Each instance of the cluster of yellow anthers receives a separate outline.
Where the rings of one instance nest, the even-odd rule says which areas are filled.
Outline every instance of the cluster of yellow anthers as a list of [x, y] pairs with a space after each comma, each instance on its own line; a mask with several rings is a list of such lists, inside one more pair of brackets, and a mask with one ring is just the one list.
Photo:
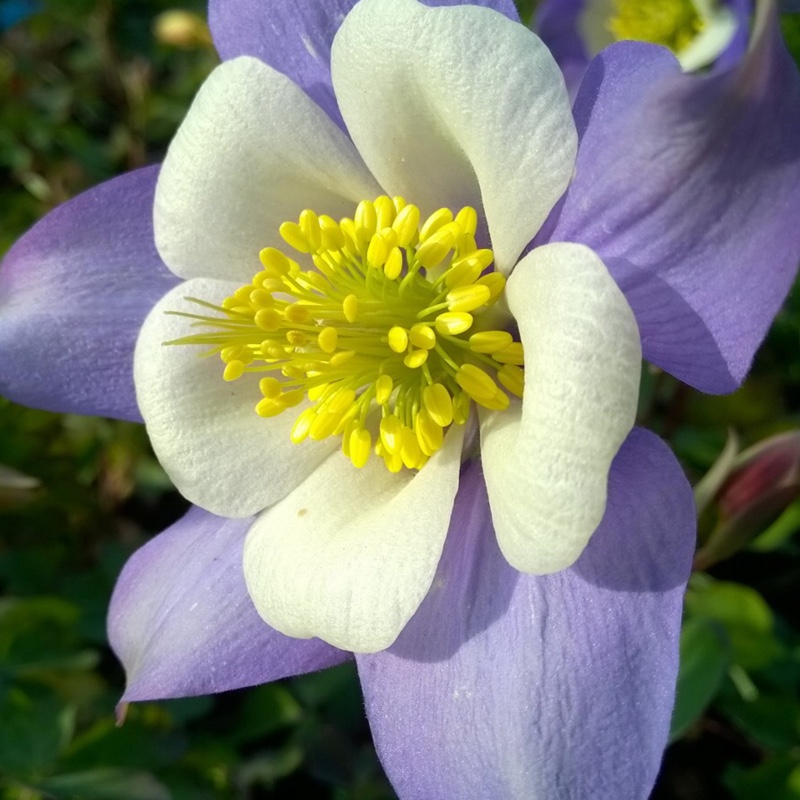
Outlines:
[[702, 31], [706, 24], [698, 9], [702, 4], [694, 0], [613, 0], [614, 15], [608, 19], [608, 28], [617, 40], [641, 40], [663, 45], [678, 53], [688, 47]]
[[[374, 449], [391, 471], [421, 468], [441, 445], [446, 427], [467, 421], [471, 401], [499, 411], [510, 406], [507, 391], [520, 397], [523, 389], [523, 346], [504, 330], [482, 330], [475, 320], [501, 297], [506, 282], [500, 273], [487, 271], [493, 261], [493, 251], [476, 247], [477, 214], [467, 206], [454, 215], [449, 209], [439, 209], [421, 223], [419, 209], [399, 198], [380, 197], [359, 203], [353, 219], [336, 220], [305, 209], [297, 222], [284, 222], [279, 232], [287, 244], [314, 263], [306, 269], [274, 247], [259, 253], [264, 269], [218, 307], [196, 298], [191, 300], [222, 315], [215, 317], [185, 314], [215, 331], [185, 337], [168, 344], [203, 344], [224, 361], [224, 380], [232, 381], [247, 373], [263, 374], [259, 385], [263, 397], [255, 408], [260, 417], [271, 417], [299, 404], [306, 395], [311, 402], [298, 416], [290, 436], [295, 443], [341, 434], [343, 451], [358, 468], [366, 463], [373, 448], [372, 430], [378, 434]], [[378, 406], [382, 417], [378, 426], [375, 411]]]

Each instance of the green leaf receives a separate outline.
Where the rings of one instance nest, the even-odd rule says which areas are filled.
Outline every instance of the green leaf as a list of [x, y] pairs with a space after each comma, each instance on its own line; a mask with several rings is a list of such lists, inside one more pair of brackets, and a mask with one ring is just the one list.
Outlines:
[[739, 693], [731, 691], [723, 695], [719, 701], [719, 706], [730, 719], [751, 738], [767, 749], [786, 749], [800, 745], [800, 704], [796, 697], [790, 695], [768, 694], [761, 693], [758, 697], [750, 701], [743, 699]]
[[680, 669], [678, 679], [676, 701], [671, 724], [670, 738], [672, 742], [681, 737], [702, 714], [720, 689], [730, 662], [731, 654], [728, 638], [719, 624], [703, 618], [696, 618], [687, 620], [681, 633], [680, 652]]
[[72, 708], [63, 706], [53, 691], [41, 686], [17, 684], [8, 688], [0, 698], [0, 764], [6, 772], [23, 779], [31, 774], [49, 769], [71, 735], [74, 722], [74, 712]]
[[710, 580], [704, 584], [694, 583], [687, 594], [686, 609], [690, 617], [714, 620], [722, 624], [731, 642], [733, 662], [745, 669], [760, 669], [770, 664], [782, 651], [782, 647], [774, 633], [774, 620], [772, 612], [760, 594], [751, 588], [737, 583]]
[[781, 755], [768, 760], [754, 769], [746, 771], [734, 768], [725, 776], [725, 782], [737, 800], [800, 800], [800, 765], [796, 759], [790, 756]]
[[50, 778], [40, 783], [36, 788], [63, 800], [123, 800], [171, 800], [171, 795], [167, 788], [148, 773], [103, 768], [81, 772], [65, 774]]
[[260, 686], [252, 691], [243, 707], [240, 721], [236, 728], [234, 740], [239, 744], [256, 739], [299, 722], [303, 713], [301, 706], [283, 685], [277, 683]]

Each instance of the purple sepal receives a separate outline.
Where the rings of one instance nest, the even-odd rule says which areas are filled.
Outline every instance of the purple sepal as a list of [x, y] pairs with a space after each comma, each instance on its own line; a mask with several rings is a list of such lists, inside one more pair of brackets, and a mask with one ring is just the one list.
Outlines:
[[519, 574], [507, 564], [496, 546], [480, 466], [469, 467], [464, 475], [444, 555], [431, 592], [394, 646], [380, 654], [356, 656], [375, 742], [390, 779], [403, 800], [458, 800], [470, 798], [597, 800], [646, 799], [654, 782], [668, 734], [677, 673], [682, 600], [695, 541], [695, 509], [692, 491], [669, 448], [653, 434], [635, 428], [612, 464], [606, 516], [579, 561], [567, 571], [544, 577]]
[[127, 671], [127, 687], [121, 702], [203, 695], [259, 684], [340, 664], [352, 656], [317, 639], [293, 639], [276, 632], [259, 617], [247, 592], [242, 567], [243, 542], [253, 519], [231, 520], [217, 517], [195, 507], [176, 523], [142, 547], [128, 561], [116, 585], [109, 612], [108, 631], [110, 644]]
[[148, 167], [108, 181], [53, 210], [16, 243], [0, 265], [0, 393], [16, 402], [48, 410], [140, 420], [134, 394], [132, 364], [134, 344], [144, 317], [159, 298], [178, 282], [158, 257], [153, 241], [152, 202], [158, 167]]
[[[684, 75], [670, 53], [652, 45], [626, 41], [612, 46], [592, 60], [573, 108], [581, 139], [574, 180], [536, 240], [586, 243], [602, 257], [624, 289], [631, 284], [640, 288], [629, 296], [645, 339], [644, 357], [700, 390], [715, 393], [730, 391], [744, 379], [756, 350], [792, 284], [800, 257], [800, 228], [797, 224], [797, 209], [800, 205], [800, 81], [794, 64], [784, 48], [774, 15], [770, 15], [752, 49], [736, 71], [708, 76]], [[674, 325], [662, 323], [681, 302], [699, 341], [694, 353], [688, 353]]]

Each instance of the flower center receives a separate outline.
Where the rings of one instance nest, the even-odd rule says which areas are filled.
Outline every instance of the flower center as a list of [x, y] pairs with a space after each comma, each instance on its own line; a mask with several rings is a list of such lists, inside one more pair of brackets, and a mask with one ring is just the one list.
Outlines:
[[613, 0], [615, 14], [608, 21], [608, 28], [617, 40], [640, 40], [666, 46], [677, 54], [688, 47], [703, 29], [704, 21], [693, 0]]
[[510, 333], [480, 324], [482, 315], [503, 295], [505, 278], [492, 270], [493, 252], [476, 246], [477, 214], [468, 206], [455, 214], [443, 207], [421, 222], [419, 209], [400, 198], [382, 197], [359, 203], [353, 219], [336, 220], [305, 209], [297, 222], [284, 222], [279, 229], [282, 239], [299, 254], [309, 255], [314, 266], [306, 269], [278, 249], [267, 247], [259, 254], [264, 269], [219, 306], [190, 298], [219, 316], [183, 314], [212, 329], [167, 343], [205, 345], [225, 363], [223, 378], [232, 382], [247, 373], [259, 373], [261, 397], [254, 410], [262, 417], [273, 417], [299, 404], [306, 396], [311, 404], [298, 415], [290, 436], [295, 443], [341, 435], [343, 451], [357, 468], [364, 466], [373, 450], [392, 472], [422, 468], [433, 453], [441, 447], [445, 430], [452, 424], [465, 424], [472, 401], [488, 409], [502, 410], [510, 406], [509, 394], [523, 395], [523, 347]]

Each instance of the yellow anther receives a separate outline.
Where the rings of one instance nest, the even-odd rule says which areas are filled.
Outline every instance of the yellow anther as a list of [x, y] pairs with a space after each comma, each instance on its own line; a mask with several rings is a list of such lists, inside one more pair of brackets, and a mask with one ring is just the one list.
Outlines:
[[473, 364], [462, 364], [456, 375], [456, 381], [471, 398], [477, 401], [484, 399], [491, 399], [498, 391], [498, 387], [492, 378], [483, 370]]
[[[331, 284], [323, 275], [316, 272], [310, 271], [302, 274], [304, 275], [296, 280], [299, 284], [305, 288], [315, 289], [324, 293], [327, 293], [331, 288]], [[312, 258], [317, 258], [317, 255]]]
[[406, 329], [400, 326], [393, 326], [388, 333], [388, 343], [392, 351], [399, 354], [403, 353], [407, 350], [409, 341], [408, 332]]
[[459, 225], [463, 233], [474, 236], [476, 232], [478, 219], [476, 210], [472, 207], [466, 206], [461, 209], [456, 216], [455, 220]]
[[354, 222], [357, 241], [360, 244], [366, 245], [376, 231], [377, 221], [377, 216], [374, 203], [370, 201], [361, 201], [356, 210]]
[[270, 292], [279, 291], [284, 291], [286, 287], [285, 286], [282, 279], [278, 278], [266, 278], [261, 283], [261, 287], [265, 290]]
[[476, 284], [485, 286], [489, 289], [490, 295], [487, 304], [492, 304], [501, 296], [505, 288], [506, 280], [504, 276], [498, 272], [494, 272], [477, 279]]
[[400, 453], [390, 454], [388, 452], [383, 455], [385, 466], [392, 473], [399, 473], [403, 466], [402, 458]]
[[394, 386], [392, 378], [388, 375], [384, 374], [379, 376], [376, 382], [376, 402], [380, 405], [385, 405], [390, 399]]
[[492, 331], [485, 331], [473, 334], [469, 339], [470, 348], [473, 352], [487, 354], [498, 352], [513, 343], [513, 337], [508, 332], [494, 330]]
[[263, 398], [258, 403], [255, 408], [256, 413], [263, 418], [275, 417], [287, 409], [281, 402], [271, 398]]
[[418, 229], [420, 217], [420, 211], [415, 205], [410, 204], [403, 207], [399, 212], [392, 225], [398, 236], [398, 245], [401, 247], [407, 247], [413, 244], [418, 234]]
[[376, 214], [376, 228], [380, 230], [391, 226], [395, 218], [396, 212], [392, 199], [385, 195], [377, 198], [374, 203]]
[[381, 233], [377, 233], [372, 236], [367, 251], [367, 260], [370, 266], [377, 268], [383, 266], [389, 254], [389, 248], [386, 240]]
[[262, 352], [266, 358], [277, 361], [284, 358], [287, 353], [287, 349], [281, 346], [276, 344], [271, 340], [265, 340], [261, 345]]
[[339, 227], [344, 240], [344, 250], [350, 255], [358, 254], [356, 227], [354, 220], [346, 217], [339, 220]]
[[305, 376], [304, 370], [290, 363], [285, 365], [281, 368], [281, 372], [285, 377], [297, 380], [303, 380]]
[[427, 350], [433, 349], [436, 344], [436, 336], [434, 330], [426, 324], [421, 323], [417, 323], [410, 328], [408, 336], [410, 341], [415, 347]]
[[305, 440], [309, 435], [313, 423], [317, 417], [315, 409], [311, 408], [307, 408], [298, 416], [293, 426], [290, 436], [292, 442], [298, 444]]
[[345, 350], [335, 353], [330, 359], [331, 366], [338, 367], [342, 366], [352, 359], [353, 359], [356, 354], [354, 350]]
[[385, 451], [393, 455], [400, 452], [402, 445], [403, 438], [402, 431], [402, 424], [396, 416], [389, 415], [382, 418], [380, 425], [380, 438]]
[[372, 445], [371, 435], [368, 430], [361, 428], [355, 428], [350, 432], [348, 437], [349, 443], [349, 456], [354, 466], [361, 468], [366, 464], [370, 454]]
[[475, 400], [477, 403], [488, 409], [500, 411], [505, 410], [510, 406], [510, 400], [507, 394], [498, 388], [498, 391], [491, 398]]
[[513, 394], [522, 398], [524, 387], [524, 371], [520, 367], [510, 364], [504, 364], [497, 372], [498, 381], [504, 387]]
[[278, 398], [282, 393], [282, 384], [275, 377], [264, 377], [259, 382], [259, 389], [264, 397], [274, 400]]
[[352, 389], [341, 389], [334, 394], [328, 402], [327, 409], [329, 413], [342, 414], [348, 411], [354, 402], [356, 397], [356, 392]]
[[402, 271], [403, 264], [402, 251], [396, 246], [391, 249], [384, 265], [384, 273], [388, 279], [393, 280], [399, 277]]
[[235, 291], [233, 296], [238, 300], [245, 304], [250, 303], [250, 296], [253, 290], [252, 285], [247, 285], [239, 288]]
[[220, 357], [225, 364], [235, 360], [241, 360], [244, 356], [246, 349], [240, 345], [224, 348], [220, 353]]
[[419, 239], [420, 243], [424, 243], [427, 239], [443, 227], [453, 221], [453, 215], [451, 210], [446, 208], [440, 208], [428, 217], [423, 224], [419, 233]]
[[[265, 268], [266, 273], [265, 277], [278, 277], [288, 274], [290, 270], [290, 259], [278, 249], [271, 247], [263, 248], [259, 253], [259, 257], [261, 262]], [[287, 225], [293, 225], [293, 223], [284, 223]]]
[[[349, 420], [342, 429], [342, 438], [341, 449], [343, 454], [348, 458], [350, 458], [350, 435], [357, 425], [353, 420]], [[342, 426], [340, 422], [340, 429]]]
[[345, 240], [337, 222], [328, 215], [319, 215], [319, 222], [322, 239], [322, 248], [325, 250], [340, 250], [344, 245]]
[[338, 332], [336, 328], [331, 326], [326, 326], [319, 334], [317, 338], [320, 349], [324, 352], [329, 354], [335, 352], [338, 342]]
[[423, 399], [424, 405], [434, 422], [444, 428], [451, 424], [453, 420], [453, 403], [451, 395], [443, 384], [439, 383], [435, 383], [426, 387], [423, 391]]
[[479, 278], [483, 268], [478, 261], [468, 257], [459, 261], [459, 263], [454, 265], [446, 272], [444, 277], [446, 285], [448, 289], [456, 288], [474, 283]]
[[431, 417], [427, 410], [423, 409], [416, 416], [414, 429], [421, 449], [426, 456], [430, 456], [442, 447], [443, 439], [443, 429]]
[[318, 441], [322, 440], [333, 434], [341, 419], [341, 414], [332, 413], [318, 412], [311, 424], [308, 435], [312, 439]]
[[260, 308], [266, 308], [274, 306], [274, 299], [271, 293], [262, 289], [254, 289], [250, 295], [250, 301], [253, 306]]
[[466, 312], [445, 312], [438, 315], [435, 320], [435, 325], [436, 329], [440, 334], [454, 336], [465, 332], [470, 329], [473, 323], [473, 319], [472, 315]]
[[392, 199], [393, 206], [394, 206], [396, 213], [400, 213], [405, 206], [407, 205], [407, 201], [401, 196], [394, 196]]
[[233, 360], [226, 364], [223, 374], [223, 379], [228, 382], [236, 380], [244, 373], [245, 365], [241, 360]]
[[320, 249], [322, 242], [321, 230], [317, 215], [311, 209], [304, 209], [299, 216], [299, 225], [305, 239], [308, 243], [312, 252]]
[[442, 262], [449, 251], [453, 249], [457, 236], [457, 231], [448, 225], [431, 234], [417, 249], [416, 256], [418, 262], [428, 269], [431, 269], [437, 266]]
[[474, 236], [467, 233], [459, 235], [456, 241], [456, 250], [461, 257], [467, 256], [477, 251], [477, 244]]
[[448, 308], [451, 312], [471, 312], [476, 310], [482, 306], [487, 304], [490, 298], [490, 291], [488, 287], [478, 283], [456, 288], [451, 290], [446, 297]]
[[410, 352], [404, 357], [403, 362], [405, 366], [411, 369], [415, 369], [421, 367], [428, 360], [429, 351], [424, 349], [418, 349]]
[[358, 403], [353, 403], [341, 416], [340, 421], [332, 435], [335, 436], [344, 436], [347, 431], [351, 430], [360, 423], [356, 420], [360, 413], [360, 407]]
[[286, 307], [284, 311], [284, 316], [287, 321], [296, 324], [303, 324], [309, 319], [310, 315], [308, 308], [298, 303], [293, 303]]
[[404, 465], [410, 469], [420, 469], [428, 459], [422, 452], [415, 431], [405, 426], [403, 428], [401, 455]]
[[513, 342], [513, 343], [492, 354], [493, 360], [503, 364], [510, 364], [522, 366], [524, 362], [523, 353], [523, 348], [521, 342]]
[[329, 384], [323, 383], [324, 384], [319, 384], [308, 389], [307, 394], [310, 401], [315, 402], [321, 398], [329, 388]]
[[305, 345], [308, 340], [308, 336], [304, 332], [297, 330], [289, 330], [286, 334], [286, 338], [289, 343], [297, 347]]
[[287, 221], [281, 224], [279, 231], [280, 236], [284, 239], [284, 241], [296, 250], [302, 253], [310, 253], [312, 249], [301, 228], [297, 223]]
[[454, 395], [453, 416], [453, 420], [455, 424], [465, 424], [469, 416], [470, 406], [470, 397], [464, 392], [459, 392]]
[[286, 409], [299, 405], [303, 400], [305, 396], [303, 390], [298, 389], [282, 393], [279, 399], [280, 404]]
[[349, 294], [344, 300], [342, 304], [342, 310], [346, 320], [350, 323], [355, 323], [358, 315], [358, 297], [354, 294]]

